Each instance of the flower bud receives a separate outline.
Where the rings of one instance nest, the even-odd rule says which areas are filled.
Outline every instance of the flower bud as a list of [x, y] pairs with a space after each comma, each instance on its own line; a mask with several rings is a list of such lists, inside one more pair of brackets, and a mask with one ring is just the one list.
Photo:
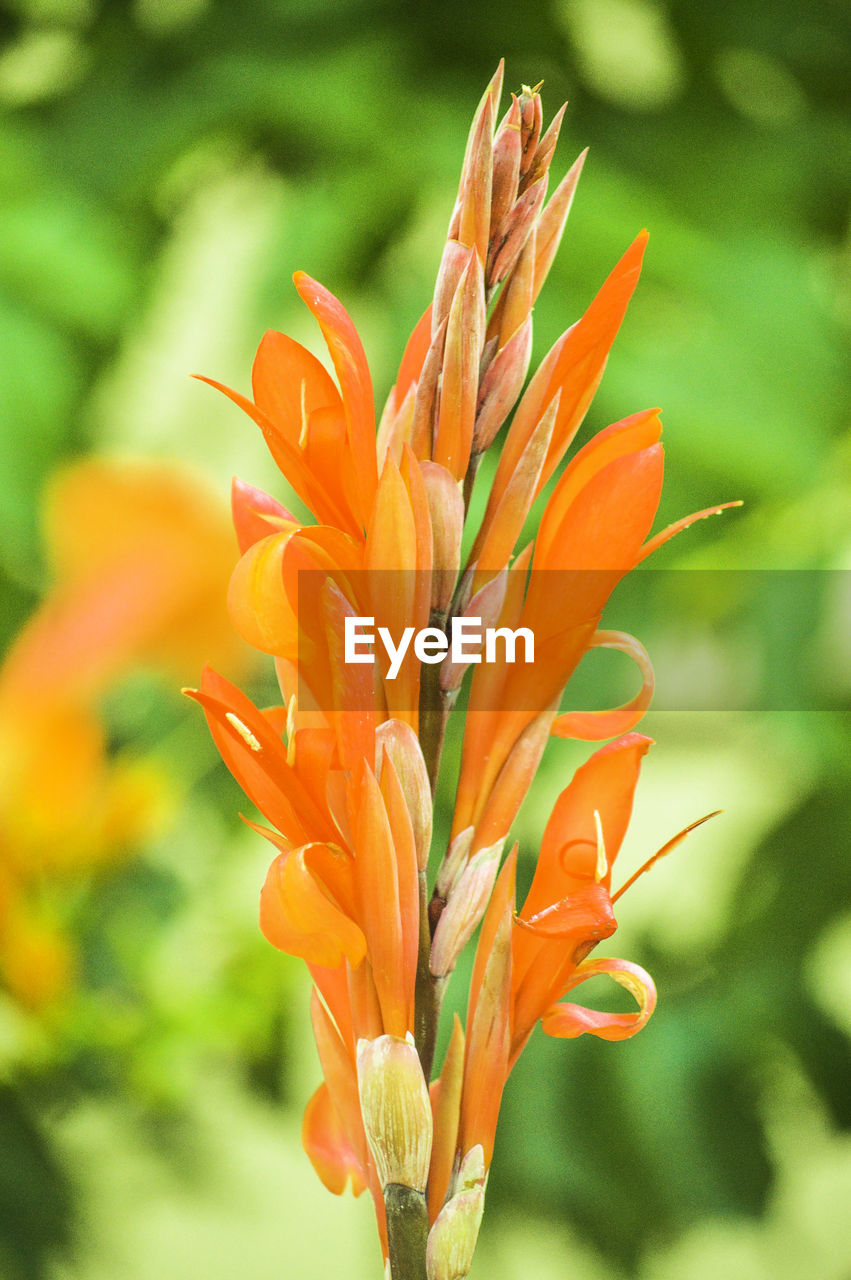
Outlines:
[[385, 1034], [373, 1040], [360, 1039], [357, 1046], [357, 1075], [362, 1117], [366, 1136], [382, 1188], [394, 1183], [423, 1193], [427, 1184], [432, 1142], [432, 1114], [428, 1091], [412, 1036], [403, 1039]]
[[538, 144], [531, 164], [525, 176], [527, 185], [533, 183], [548, 169], [555, 150], [567, 104], [565, 103], [558, 112]]
[[449, 892], [446, 906], [440, 916], [433, 939], [429, 967], [435, 977], [442, 978], [452, 972], [460, 954], [484, 914], [495, 881], [504, 840], [500, 840], [491, 847], [478, 850], [469, 861]]
[[432, 535], [432, 565], [431, 608], [434, 613], [445, 615], [453, 597], [460, 562], [464, 517], [464, 503], [458, 484], [448, 470], [438, 464], [426, 460], [420, 464], [431, 519]]
[[520, 128], [520, 107], [516, 96], [512, 95], [512, 104], [502, 121], [495, 137], [493, 149], [493, 166], [490, 233], [492, 239], [499, 231], [503, 220], [516, 200], [519, 180], [519, 168], [522, 151]]
[[377, 727], [375, 736], [377, 752], [376, 771], [380, 775], [382, 755], [386, 752], [396, 771], [410, 818], [419, 870], [424, 870], [427, 864], [432, 832], [432, 795], [426, 765], [418, 738], [409, 725], [396, 719], [388, 719]]
[[438, 388], [442, 365], [448, 320], [448, 315], [441, 323], [433, 336], [416, 389], [410, 438], [411, 448], [418, 459], [430, 458], [432, 452], [434, 428], [438, 398]]
[[489, 287], [497, 284], [507, 276], [517, 260], [521, 252], [544, 203], [549, 175], [545, 173], [525, 190], [518, 198], [504, 221], [504, 238], [493, 246], [493, 255], [487, 265], [487, 282]]
[[471, 250], [467, 265], [458, 283], [450, 308], [443, 355], [441, 387], [434, 441], [433, 460], [445, 466], [458, 481], [464, 478], [470, 457], [477, 404], [479, 369], [484, 341], [485, 321], [484, 281], [480, 262], [475, 252]]
[[522, 176], [526, 176], [532, 164], [540, 136], [542, 124], [542, 105], [539, 91], [541, 83], [532, 88], [523, 84], [520, 99], [522, 155], [520, 163], [520, 171]]
[[486, 1179], [482, 1146], [478, 1144], [467, 1153], [455, 1181], [455, 1192], [440, 1212], [429, 1234], [426, 1255], [428, 1280], [465, 1280], [470, 1270], [483, 1213]]
[[[483, 633], [496, 624], [503, 606], [507, 582], [504, 570], [492, 578], [474, 594], [464, 609], [461, 617], [473, 619], [478, 619]], [[440, 686], [443, 691], [448, 692], [459, 689], [471, 659], [455, 662], [451, 654], [442, 663], [440, 675]]]
[[457, 834], [451, 843], [438, 872], [435, 887], [435, 892], [446, 901], [461, 875], [467, 862], [475, 830], [472, 825]]
[[484, 452], [490, 445], [511, 411], [522, 389], [528, 369], [532, 347], [532, 323], [530, 315], [496, 356], [481, 381], [479, 391], [479, 399], [474, 429], [473, 448], [476, 453]]

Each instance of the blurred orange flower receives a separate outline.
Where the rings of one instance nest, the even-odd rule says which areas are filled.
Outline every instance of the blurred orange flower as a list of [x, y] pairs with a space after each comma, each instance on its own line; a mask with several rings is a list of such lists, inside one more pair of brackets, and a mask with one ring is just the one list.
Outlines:
[[25, 1005], [39, 1009], [68, 988], [73, 971], [73, 949], [53, 887], [65, 878], [82, 876], [121, 857], [161, 823], [171, 803], [169, 782], [155, 761], [126, 755], [110, 759], [97, 702], [109, 685], [137, 666], [154, 667], [179, 677], [214, 650], [222, 663], [242, 664], [245, 655], [228, 624], [223, 602], [235, 552], [225, 510], [190, 476], [170, 466], [86, 460], [55, 477], [46, 494], [44, 512], [46, 555], [53, 584], [45, 599], [13, 641], [0, 672], [0, 972], [10, 992]]

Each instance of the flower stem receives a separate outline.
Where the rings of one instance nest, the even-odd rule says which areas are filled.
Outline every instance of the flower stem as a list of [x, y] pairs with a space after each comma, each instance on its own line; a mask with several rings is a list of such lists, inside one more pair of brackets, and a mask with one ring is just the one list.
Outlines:
[[415, 1042], [426, 1082], [430, 1080], [434, 1056], [441, 995], [437, 979], [430, 973], [431, 932], [428, 908], [428, 892], [426, 874], [424, 870], [419, 876], [419, 907], [420, 929], [415, 994]]
[[426, 1248], [428, 1233], [428, 1218], [425, 1194], [412, 1188], [395, 1183], [389, 1183], [384, 1189], [384, 1198], [387, 1222], [389, 1257], [392, 1280], [427, 1280], [426, 1261]]

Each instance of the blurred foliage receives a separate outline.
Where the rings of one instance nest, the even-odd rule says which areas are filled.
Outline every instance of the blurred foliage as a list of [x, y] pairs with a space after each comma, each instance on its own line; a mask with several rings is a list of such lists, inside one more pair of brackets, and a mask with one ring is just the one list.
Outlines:
[[[701, 589], [686, 604], [710, 637], [689, 666], [675, 640], [668, 655], [700, 689], [719, 663], [729, 674], [758, 644], [781, 710], [680, 711], [655, 711], [646, 723], [659, 742], [648, 762], [624, 864], [632, 868], [693, 817], [722, 804], [727, 811], [624, 900], [617, 948], [654, 972], [662, 1000], [649, 1029], [628, 1045], [534, 1040], [508, 1088], [477, 1275], [660, 1280], [845, 1278], [851, 1266], [849, 1104], [849, 971], [847, 573], [851, 551], [845, 348], [849, 318], [847, 16], [840, 1], [553, 0], [533, 5], [280, 0], [6, 0], [0, 7], [0, 341], [5, 409], [0, 452], [0, 639], [9, 641], [49, 586], [37, 519], [45, 480], [62, 463], [88, 453], [129, 453], [188, 461], [224, 495], [233, 470], [287, 498], [247, 420], [185, 375], [202, 371], [242, 388], [262, 330], [276, 326], [320, 350], [288, 279], [301, 266], [343, 297], [363, 335], [381, 399], [408, 331], [428, 301], [471, 112], [500, 55], [511, 87], [544, 79], [547, 110], [570, 98], [559, 163], [592, 146], [564, 245], [535, 314], [538, 355], [576, 318], [640, 226], [652, 231], [646, 271], [585, 430], [656, 402], [664, 406], [669, 469], [661, 522], [720, 499], [745, 498], [746, 509], [697, 526], [660, 554], [658, 567], [833, 570], [756, 618], [731, 638], [737, 607]], [[39, 1020], [8, 1001], [0, 1009], [0, 1270], [6, 1280], [276, 1276], [375, 1275], [378, 1259], [367, 1209], [328, 1200], [298, 1149], [299, 1112], [316, 1079], [302, 973], [265, 945], [253, 924], [267, 853], [235, 817], [242, 802], [193, 714], [162, 679], [141, 671], [111, 690], [102, 707], [112, 746], [155, 753], [183, 798], [174, 821], [135, 857], [72, 889], [64, 906], [82, 949], [77, 985], [69, 1001]], [[554, 743], [519, 828], [527, 876], [548, 808], [584, 752]], [[817, 712], [798, 691], [799, 670], [819, 672]], [[585, 689], [610, 698], [614, 658]], [[768, 593], [783, 575], [752, 576]], [[275, 698], [267, 676], [252, 692]]]

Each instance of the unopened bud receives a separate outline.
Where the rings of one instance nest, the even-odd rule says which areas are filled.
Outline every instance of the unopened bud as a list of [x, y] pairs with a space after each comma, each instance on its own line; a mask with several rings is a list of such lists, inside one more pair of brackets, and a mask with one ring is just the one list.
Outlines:
[[391, 761], [398, 777], [410, 819], [419, 869], [424, 870], [427, 864], [432, 832], [432, 795], [426, 765], [418, 738], [408, 723], [391, 718], [383, 722], [377, 727], [375, 736], [377, 755], [376, 768], [379, 772], [384, 751]]
[[357, 1075], [363, 1125], [382, 1189], [393, 1183], [423, 1193], [427, 1183], [432, 1143], [432, 1114], [429, 1096], [420, 1061], [412, 1037], [402, 1039], [384, 1034], [373, 1040], [360, 1039], [357, 1046]]
[[478, 850], [468, 862], [448, 894], [447, 903], [439, 919], [433, 940], [429, 965], [431, 973], [440, 979], [452, 972], [460, 954], [484, 914], [495, 881], [504, 839], [490, 847]]
[[465, 1280], [472, 1266], [473, 1256], [483, 1214], [486, 1180], [482, 1146], [477, 1144], [465, 1157], [455, 1181], [455, 1192], [441, 1210], [429, 1234], [426, 1257], [428, 1280]]
[[520, 165], [521, 175], [526, 175], [531, 167], [538, 144], [542, 125], [542, 106], [539, 91], [541, 85], [539, 84], [533, 88], [523, 85], [520, 99], [522, 155]]
[[538, 144], [531, 164], [526, 175], [525, 181], [528, 185], [535, 181], [548, 169], [555, 150], [567, 104], [564, 104], [558, 112]]
[[456, 481], [447, 469], [432, 461], [424, 461], [420, 464], [428, 503], [432, 530], [432, 577], [431, 608], [434, 613], [443, 614], [447, 612], [453, 596], [460, 562], [464, 517], [463, 497]]
[[453, 238], [446, 241], [438, 271], [433, 299], [432, 318], [432, 339], [437, 337], [444, 321], [448, 318], [450, 310], [459, 282], [467, 267], [470, 259], [470, 248], [463, 246], [457, 239]]
[[432, 339], [417, 386], [414, 404], [411, 432], [411, 446], [416, 458], [430, 457], [432, 451], [434, 428], [438, 399], [438, 391], [448, 319], [445, 319]]
[[504, 237], [501, 243], [495, 242], [493, 259], [488, 262], [487, 281], [489, 288], [505, 278], [516, 262], [521, 252], [544, 203], [549, 176], [546, 172], [520, 195], [508, 215], [503, 225]]
[[436, 892], [446, 901], [461, 875], [467, 862], [475, 830], [473, 826], [469, 826], [457, 834], [450, 844], [448, 851], [438, 871], [435, 888]]
[[484, 452], [490, 445], [514, 406], [522, 389], [530, 361], [532, 346], [532, 324], [530, 316], [513, 335], [491, 363], [480, 384], [479, 401], [473, 439], [473, 448], [476, 453]]
[[[504, 602], [507, 583], [506, 574], [502, 571], [490, 580], [474, 594], [464, 609], [461, 617], [473, 619], [478, 619], [483, 634], [490, 628], [496, 625]], [[440, 671], [440, 687], [445, 693], [459, 688], [472, 659], [468, 658], [455, 662], [451, 654], [442, 663]]]
[[466, 269], [458, 283], [450, 309], [443, 357], [441, 386], [434, 440], [433, 460], [445, 466], [458, 481], [465, 477], [471, 451], [477, 401], [479, 369], [484, 341], [485, 319], [485, 300], [482, 267], [475, 252], [471, 251]]
[[522, 151], [520, 127], [520, 108], [517, 98], [513, 96], [512, 105], [500, 125], [494, 141], [491, 210], [491, 239], [498, 233], [504, 219], [517, 198], [519, 178], [519, 168]]

